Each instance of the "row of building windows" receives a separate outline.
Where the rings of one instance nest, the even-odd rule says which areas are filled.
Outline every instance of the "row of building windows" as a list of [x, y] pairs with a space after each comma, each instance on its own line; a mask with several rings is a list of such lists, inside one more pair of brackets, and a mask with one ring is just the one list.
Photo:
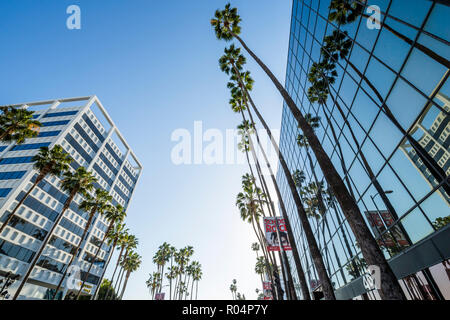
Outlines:
[[0, 188], [0, 198], [6, 197], [10, 192], [13, 189], [11, 188]]
[[76, 109], [75, 111], [71, 111], [59, 112], [50, 113], [46, 114], [43, 118], [58, 117], [74, 115], [78, 113], [78, 112]]
[[23, 144], [17, 145], [12, 148], [12, 152], [13, 151], [30, 150], [42, 148], [40, 147], [48, 147], [50, 144], [50, 142], [44, 142], [46, 143], [41, 143]]
[[27, 172], [25, 171], [16, 171], [12, 172], [0, 172], [0, 180], [10, 180], [21, 179], [24, 175]]
[[37, 137], [37, 138], [46, 137], [58, 136], [59, 135], [61, 131], [60, 130], [58, 131], [49, 131], [39, 132], [38, 136]]
[[55, 121], [45, 122], [41, 123], [42, 127], [46, 127], [55, 126], [65, 125], [69, 123], [71, 121], [69, 120], [61, 120], [59, 121]]
[[[30, 223], [27, 221], [17, 216], [13, 216], [9, 223], [8, 222], [8, 226], [12, 227], [26, 234], [31, 236], [36, 239], [42, 241], [45, 237], [47, 235], [47, 231]], [[1, 217], [1, 222], [4, 223], [8, 217], [10, 213], [11, 212], [7, 212]], [[13, 239], [11, 238], [11, 240], [15, 240]]]
[[17, 259], [26, 263], [30, 263], [33, 258], [35, 254], [35, 252], [31, 250], [22, 247], [14, 244], [5, 240], [0, 240], [0, 253], [10, 257], [13, 257]]
[[31, 156], [27, 156], [23, 157], [18, 157], [4, 158], [0, 160], [0, 165], [17, 164], [27, 163], [31, 163], [33, 157]]

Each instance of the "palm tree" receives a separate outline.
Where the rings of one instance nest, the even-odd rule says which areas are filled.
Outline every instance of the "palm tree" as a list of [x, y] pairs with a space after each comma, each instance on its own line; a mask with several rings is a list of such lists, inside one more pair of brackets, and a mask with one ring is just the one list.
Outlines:
[[257, 256], [257, 258], [259, 257], [258, 252], [260, 249], [260, 245], [256, 242], [254, 243], [252, 243], [251, 248], [253, 252], [254, 250]]
[[[104, 242], [106, 241], [108, 245], [111, 245], [111, 234], [114, 239], [116, 234], [122, 231], [124, 227], [122, 224], [126, 216], [126, 212], [125, 212], [123, 207], [118, 203], [115, 207], [111, 206], [108, 207], [108, 210], [104, 210], [103, 213], [107, 221], [109, 221], [109, 224], [99, 248], [101, 248]], [[104, 266], [102, 275], [99, 283], [101, 283], [101, 280], [103, 277], [112, 255], [116, 243], [112, 242], [113, 245], [111, 249], [111, 253], [108, 258], [108, 260]], [[95, 260], [100, 249], [97, 249], [95, 256], [91, 263], [91, 267]], [[98, 285], [91, 299], [95, 299], [96, 294], [99, 288]]]
[[47, 147], [42, 147], [39, 151], [32, 159], [34, 163], [34, 169], [38, 171], [38, 174], [32, 186], [25, 194], [13, 210], [8, 216], [3, 224], [0, 228], [0, 234], [2, 234], [3, 230], [9, 223], [18, 209], [25, 201], [34, 189], [42, 180], [48, 176], [54, 176], [59, 177], [61, 174], [69, 169], [69, 165], [73, 160], [63, 149], [60, 145], [55, 145], [51, 150]]
[[201, 267], [201, 264], [197, 265], [195, 270], [194, 273], [193, 277], [193, 281], [195, 281], [196, 285], [196, 298], [195, 298], [197, 301], [198, 293], [198, 284], [200, 280], [201, 280], [203, 275]]
[[[324, 265], [323, 261], [310, 225], [309, 224], [306, 214], [295, 186], [294, 181], [285, 161], [283, 156], [279, 150], [278, 145], [274, 139], [270, 129], [256, 107], [248, 91], [249, 86], [244, 84], [239, 69], [246, 60], [240, 57], [240, 48], [235, 49], [233, 45], [229, 49], [225, 49], [225, 55], [220, 59], [221, 69], [226, 73], [233, 73], [239, 83], [239, 86], [243, 92], [243, 96], [249, 101], [251, 106], [270, 138], [271, 142], [279, 157], [280, 163], [283, 169], [296, 205], [299, 218], [305, 231], [305, 235], [307, 239], [322, 285], [326, 299], [334, 299], [334, 291]], [[295, 260], [304, 298], [309, 299], [309, 293], [298, 253], [289, 222], [286, 209], [284, 205], [278, 185], [269, 165], [272, 181], [275, 187], [282, 211], [283, 218], [285, 219], [288, 233], [293, 250], [294, 260]], [[247, 106], [248, 111], [251, 109]], [[237, 64], [240, 60], [241, 64]], [[249, 77], [247, 72], [245, 74]]]
[[28, 279], [33, 269], [54, 232], [57, 226], [60, 222], [64, 214], [69, 207], [76, 195], [81, 195], [85, 197], [94, 188], [93, 184], [98, 180], [94, 176], [83, 167], [80, 167], [73, 173], [69, 171], [64, 172], [61, 182], [61, 189], [65, 192], [69, 194], [64, 203], [61, 213], [60, 213], [46, 237], [41, 244], [40, 248], [35, 255], [26, 272], [12, 300], [16, 300]]
[[[104, 268], [103, 275], [104, 276], [106, 270], [109, 264], [113, 254], [114, 250], [116, 247], [120, 239], [124, 234], [125, 231], [128, 231], [128, 229], [125, 229], [125, 224], [118, 222], [116, 222], [113, 227], [109, 232], [107, 235], [107, 244], [111, 247], [109, 256], [106, 264]], [[110, 284], [107, 288], [105, 295], [103, 295], [104, 301], [107, 297], [110, 289], [114, 289], [112, 288], [114, 273], [111, 279]], [[94, 300], [95, 298], [95, 293], [94, 295]]]
[[[364, 4], [356, 0], [332, 0], [329, 7], [330, 9], [329, 20], [336, 22], [341, 25], [348, 24], [354, 22], [361, 16], [365, 18], [370, 19], [392, 33], [393, 35], [419, 50], [426, 55], [445, 66], [446, 68], [450, 68], [450, 61], [427, 47], [401, 33], [394, 29], [383, 21], [379, 21], [375, 18], [369, 15], [364, 12]], [[437, 39], [440, 41], [448, 45], [449, 45], [448, 41], [441, 39]], [[431, 6], [434, 7], [435, 3]]]
[[120, 296], [120, 300], [122, 300], [123, 295], [125, 291], [130, 274], [138, 269], [139, 269], [141, 262], [141, 256], [135, 252], [131, 251], [126, 259], [125, 258], [124, 268], [126, 271], [125, 281]]
[[[191, 246], [187, 246], [184, 248], [180, 249], [178, 258], [179, 268], [180, 266], [179, 282], [181, 290], [179, 290], [179, 300], [182, 300], [182, 295], [185, 289], [183, 289], [186, 283], [186, 276], [187, 278], [186, 270], [186, 266], [188, 265], [190, 258], [194, 253], [193, 247]], [[182, 277], [184, 274], [184, 279], [182, 282]]]
[[17, 108], [10, 106], [3, 106], [5, 107], [0, 107], [0, 111], [4, 112], [0, 116], [0, 141], [5, 142], [9, 142], [14, 141], [19, 144], [23, 143], [27, 138], [37, 137], [41, 123], [33, 118], [34, 111], [29, 111], [23, 108]]
[[[93, 265], [96, 260], [101, 248], [105, 242], [111, 229], [113, 228], [115, 222], [122, 222], [125, 218], [126, 214], [123, 207], [119, 203], [114, 207], [108, 204], [106, 204], [112, 200], [112, 196], [108, 196], [106, 192], [103, 197], [99, 201], [97, 204], [97, 212], [104, 215], [109, 224], [101, 242], [97, 248], [94, 256], [91, 260], [87, 271], [79, 290], [77, 294], [77, 299], [80, 297], [83, 287], [87, 279]], [[103, 207], [100, 206], [100, 202], [101, 203]], [[94, 294], [92, 298], [96, 295]]]
[[176, 273], [173, 271], [175, 271], [173, 268], [173, 261], [175, 256], [176, 250], [177, 249], [173, 246], [170, 246], [168, 250], [168, 256], [170, 260], [170, 267], [169, 272], [167, 276], [169, 283], [170, 291], [169, 298], [172, 299], [172, 280], [176, 278]]
[[[159, 271], [161, 275], [164, 275], [164, 268], [165, 264], [169, 261], [170, 257], [170, 246], [168, 243], [164, 242], [159, 248], [159, 249], [156, 253], [153, 258], [153, 262], [158, 266], [158, 273]], [[160, 285], [158, 293], [161, 293], [164, 276], [162, 276]]]
[[[337, 100], [332, 96], [330, 85], [333, 84], [337, 75], [335, 62], [330, 62], [331, 57], [330, 52], [333, 52], [333, 57], [337, 59], [338, 54], [336, 49], [332, 49], [336, 47], [342, 48], [339, 55], [345, 55], [350, 45], [347, 40], [342, 44], [336, 44], [342, 42], [345, 37], [344, 33], [340, 35], [334, 34], [341, 39], [331, 45], [331, 41], [327, 36], [325, 42], [328, 44], [321, 48], [324, 55], [324, 60], [319, 63], [314, 63], [309, 73], [308, 78], [312, 85], [308, 91], [308, 98], [312, 103], [317, 102], [322, 106], [336, 143], [341, 156], [341, 163], [346, 179], [348, 180], [349, 190], [351, 190], [348, 175], [339, 141], [334, 130], [333, 125], [325, 109], [326, 101], [329, 95], [339, 111], [347, 126], [355, 144], [365, 169], [375, 188], [385, 204], [386, 207], [395, 219], [398, 219], [396, 212], [370, 166], [360, 146], [352, 127], [349, 123], [345, 114]], [[306, 139], [301, 135], [298, 136], [298, 145], [306, 147], [308, 157], [311, 167], [313, 167], [311, 157], [308, 151], [308, 145]], [[312, 169], [316, 183], [318, 183], [318, 180], [314, 169]], [[407, 234], [401, 223], [398, 224], [405, 235]], [[324, 204], [320, 194], [319, 204]]]
[[264, 281], [263, 276], [266, 272], [267, 274], [267, 266], [266, 262], [265, 262], [263, 257], [257, 257], [257, 261], [255, 266], [255, 270], [256, 274], [260, 275], [261, 281], [262, 282]]
[[230, 292], [231, 290], [233, 300], [236, 300], [236, 295], [237, 287], [236, 283], [237, 283], [236, 279], [234, 279], [233, 278], [232, 283], [230, 286]]
[[[197, 261], [193, 261], [190, 265], [188, 270], [187, 271], [190, 277], [188, 279], [188, 284], [191, 282], [191, 291], [189, 295], [191, 298], [192, 301], [193, 294], [194, 280], [194, 276], [197, 271], [197, 270], [200, 265], [201, 264]], [[190, 282], [189, 280], [190, 278], [193, 278], [191, 280]]]
[[[296, 120], [300, 128], [308, 141], [322, 171], [324, 176], [338, 201], [349, 224], [361, 248], [363, 254], [369, 264], [379, 266], [382, 280], [382, 284], [380, 292], [381, 297], [385, 299], [405, 299], [402, 290], [395, 276], [367, 226], [356, 202], [347, 189], [343, 181], [313, 130], [289, 94], [280, 82], [270, 70], [254, 53], [239, 36], [241, 29], [239, 24], [241, 20], [236, 8], [231, 8], [231, 4], [226, 4], [224, 11], [216, 10], [215, 17], [211, 20], [211, 24], [214, 28], [217, 38], [229, 41], [236, 38], [244, 48], [252, 57], [269, 77], [272, 81], [282, 96], [287, 106]], [[330, 299], [334, 299], [334, 291], [325, 269], [322, 260], [322, 265], [317, 270], [323, 280], [328, 279], [322, 283], [325, 297]], [[314, 261], [320, 256], [320, 260], [315, 261], [317, 264], [321, 264], [321, 257], [317, 247], [317, 251], [313, 256]], [[294, 195], [294, 200], [298, 208], [301, 206], [299, 197]], [[292, 183], [291, 189], [295, 188], [293, 180], [288, 178], [289, 186]], [[310, 248], [311, 252], [316, 251], [316, 248]], [[249, 97], [252, 107], [255, 105]], [[256, 114], [260, 113], [255, 111]]]
[[153, 273], [149, 275], [149, 279], [146, 282], [147, 287], [150, 289], [152, 300], [154, 299], [154, 296], [159, 286], [161, 275], [157, 272], [153, 272]]
[[[88, 194], [78, 207], [85, 212], [89, 212], [89, 216], [82, 235], [78, 244], [74, 251], [72, 252], [72, 256], [55, 290], [53, 295], [52, 300], [54, 300], [66, 276], [67, 272], [75, 259], [78, 255], [81, 246], [92, 223], [92, 221], [96, 213], [102, 214], [111, 207], [107, 203], [113, 199], [106, 190], [97, 189], [95, 192], [95, 197], [93, 197]], [[102, 282], [100, 280], [99, 284]]]
[[[129, 237], [130, 233], [129, 235], [128, 229], [125, 229], [117, 235], [117, 244], [119, 245], [120, 249], [119, 255], [115, 266], [113, 274], [111, 278], [111, 282], [113, 285], [114, 281], [114, 277], [116, 273], [118, 267], [123, 253], [126, 247]], [[108, 295], [107, 293], [105, 301], [106, 300], [108, 300]], [[115, 284], [114, 287], [114, 292], [116, 292], [115, 289]], [[116, 284], [117, 284], [117, 278], [116, 280]]]
[[[261, 205], [262, 212], [262, 216], [266, 217], [264, 206], [264, 202], [266, 205], [270, 216], [274, 216], [274, 212], [273, 203], [271, 199], [270, 194], [268, 191], [264, 176], [262, 174], [258, 158], [253, 148], [251, 148], [251, 133], [254, 132], [254, 128], [249, 121], [245, 120], [245, 117], [242, 112], [244, 107], [238, 98], [235, 96], [230, 101], [230, 105], [237, 104], [232, 108], [236, 112], [240, 111], [243, 117], [243, 122], [237, 127], [239, 135], [241, 136], [241, 142], [238, 143], [238, 149], [245, 152], [250, 171], [250, 175], [246, 179], [251, 183], [255, 183], [256, 187], [256, 180], [249, 157], [248, 152], [251, 151], [256, 165], [257, 172], [262, 189], [262, 192], [258, 196], [258, 200]], [[260, 247], [262, 248], [263, 254], [268, 264], [270, 259], [275, 264], [275, 257], [273, 256], [273, 252], [268, 252], [266, 245], [264, 245], [266, 240], [259, 224], [257, 224], [259, 233], [258, 241], [260, 242]], [[268, 200], [263, 199], [266, 195]], [[253, 177], [252, 181], [250, 181], [250, 177]], [[236, 105], [239, 104], [239, 107]]]

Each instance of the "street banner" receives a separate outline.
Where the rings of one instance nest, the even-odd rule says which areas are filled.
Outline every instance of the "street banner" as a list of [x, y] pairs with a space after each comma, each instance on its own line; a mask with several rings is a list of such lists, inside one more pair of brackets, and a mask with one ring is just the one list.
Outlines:
[[263, 288], [264, 300], [273, 300], [272, 287], [271, 282], [265, 281], [263, 283]]
[[[379, 238], [378, 242], [380, 246], [394, 248], [398, 246], [405, 247], [409, 245], [405, 235], [398, 224], [394, 226], [395, 221], [391, 213], [386, 210], [380, 211], [365, 211], [366, 216], [369, 222], [371, 228], [376, 238]], [[386, 227], [391, 227], [390, 231], [380, 238], [380, 233], [386, 230]]]
[[[281, 244], [284, 250], [287, 251], [292, 250], [288, 237], [285, 221], [283, 218], [265, 217], [264, 220], [264, 226], [267, 244], [268, 251], [280, 251], [280, 240], [277, 235], [281, 238]], [[278, 223], [278, 233], [276, 227]]]
[[156, 293], [155, 296], [155, 300], [164, 300], [165, 296], [165, 293]]

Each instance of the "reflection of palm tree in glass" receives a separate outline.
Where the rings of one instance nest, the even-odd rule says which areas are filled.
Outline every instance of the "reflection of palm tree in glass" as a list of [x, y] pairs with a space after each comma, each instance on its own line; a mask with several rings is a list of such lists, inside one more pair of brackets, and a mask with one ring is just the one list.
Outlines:
[[[367, 15], [364, 11], [364, 4], [361, 2], [366, 2], [366, 0], [333, 0], [330, 5], [329, 21], [334, 21], [341, 25], [352, 23], [356, 21], [358, 17], [362, 16], [367, 19], [370, 19], [374, 22], [390, 32], [395, 36], [400, 39], [419, 50], [426, 55], [445, 66], [446, 68], [450, 68], [450, 61], [432, 50], [416, 41], [414, 41], [403, 34], [394, 29], [383, 21], [378, 21], [375, 17]], [[449, 45], [449, 42], [434, 35], [433, 38], [448, 45]], [[434, 6], [435, 2], [431, 5]], [[391, 15], [390, 18], [394, 18]]]
[[[402, 134], [427, 168], [436, 180], [440, 181], [446, 177], [445, 173], [435, 160], [429, 154], [412, 136], [414, 132], [407, 132], [398, 121], [387, 104], [385, 102], [382, 95], [371, 81], [352, 63], [348, 57], [353, 43], [346, 32], [336, 30], [330, 35], [325, 37], [323, 46], [321, 52], [327, 64], [335, 64], [339, 59], [343, 59], [358, 75], [363, 80], [364, 80], [376, 96], [381, 104], [381, 107], [387, 117]], [[337, 100], [332, 95], [329, 89], [332, 100], [346, 123], [355, 142], [358, 150], [360, 149], [356, 138], [351, 127], [346, 119], [345, 115]], [[379, 193], [383, 189], [378, 190], [378, 183], [363, 153], [360, 151], [361, 158], [372, 180]], [[387, 208], [396, 215], [395, 211], [387, 198], [382, 196]], [[443, 185], [446, 192], [450, 195], [450, 188], [447, 183]]]

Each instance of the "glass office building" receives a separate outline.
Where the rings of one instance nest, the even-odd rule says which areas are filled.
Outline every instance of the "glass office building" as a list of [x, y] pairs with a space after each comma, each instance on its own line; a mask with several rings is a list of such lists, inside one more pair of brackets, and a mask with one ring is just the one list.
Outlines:
[[[329, 19], [331, 0], [294, 0], [293, 4], [286, 78], [286, 89], [303, 113], [319, 118], [316, 134], [359, 206], [360, 210], [399, 280], [407, 299], [450, 299], [450, 231], [448, 223], [450, 219], [450, 196], [448, 184], [450, 169], [449, 131], [450, 89], [448, 62], [450, 58], [450, 25], [448, 21], [450, 9], [446, 1], [417, 0], [413, 1], [393, 0], [346, 1], [368, 6], [354, 21], [340, 25]], [[301, 131], [286, 104], [283, 109], [280, 146], [291, 172], [303, 171], [306, 179], [297, 185], [338, 299], [380, 299], [377, 290], [366, 292], [361, 275], [365, 273], [366, 264], [348, 224], [336, 200], [329, 190], [312, 151], [296, 142]], [[351, 41], [348, 54], [332, 58], [335, 65], [335, 82], [330, 85], [328, 98], [324, 103], [310, 102], [307, 92], [311, 86], [307, 76], [313, 64], [324, 60], [322, 48], [325, 37], [329, 36], [335, 34], [345, 34], [345, 40]], [[287, 209], [311, 295], [321, 298], [321, 287], [284, 173], [280, 169], [277, 178]], [[324, 213], [315, 204], [319, 184], [323, 185]], [[379, 18], [374, 22], [366, 17], [378, 13], [371, 8], [379, 8]], [[291, 256], [291, 267], [295, 272], [295, 265]], [[296, 278], [297, 292], [301, 294]], [[376, 25], [377, 20], [384, 23]]]
[[[142, 170], [142, 167], [133, 152], [96, 96], [62, 99], [28, 103], [14, 105], [35, 111], [34, 118], [43, 123], [38, 136], [27, 140], [22, 144], [18, 145], [14, 143], [0, 145], [0, 222], [4, 223], [9, 212], [14, 209], [18, 202], [36, 179], [37, 173], [33, 168], [32, 157], [44, 146], [51, 147], [58, 143], [74, 160], [70, 167], [74, 170], [81, 166], [86, 167], [97, 179], [94, 188], [107, 190], [113, 198], [111, 205], [119, 204], [127, 209]], [[59, 177], [48, 177], [37, 185], [0, 236], [0, 277], [4, 277], [9, 272], [17, 277], [25, 274], [31, 261], [60, 212], [68, 195], [61, 190]], [[19, 299], [48, 299], [59, 282], [74, 249], [80, 242], [89, 214], [77, 208], [83, 199], [78, 194], [64, 215], [34, 268], [28, 281], [21, 292]], [[77, 263], [81, 267], [81, 278], [88, 277], [84, 294], [93, 294], [105, 270], [105, 263], [112, 252], [110, 246], [103, 244], [89, 274], [87, 270], [99, 247], [109, 224], [105, 217], [97, 214], [92, 223], [85, 240], [82, 244]], [[21, 280], [20, 276], [8, 290], [12, 297]]]

